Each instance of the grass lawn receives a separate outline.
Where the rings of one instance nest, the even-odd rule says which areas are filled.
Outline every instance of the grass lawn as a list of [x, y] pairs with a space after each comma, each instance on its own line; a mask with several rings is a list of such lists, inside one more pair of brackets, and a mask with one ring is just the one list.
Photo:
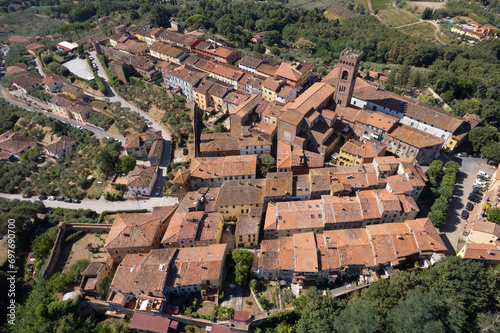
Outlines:
[[399, 31], [400, 31], [405, 34], [414, 37], [418, 37], [425, 40], [430, 41], [434, 41], [435, 39], [434, 35], [435, 33], [435, 29], [433, 25], [432, 24], [427, 22], [417, 24], [400, 28]]
[[392, 0], [368, 0], [371, 1], [373, 11], [374, 10], [385, 10], [393, 8], [392, 5]]
[[109, 182], [104, 182], [103, 185], [97, 185], [98, 180], [96, 178], [93, 183], [91, 187], [87, 190], [87, 197], [93, 198], [95, 199], [99, 199], [99, 198], [102, 193], [103, 189], [107, 186]]
[[260, 310], [256, 303], [256, 302], [250, 291], [251, 290], [247, 287], [246, 286], [243, 290], [242, 309], [242, 311], [253, 312], [251, 313], [259, 312]]
[[398, 27], [404, 25], [416, 22], [418, 22], [418, 18], [411, 14], [399, 9], [393, 8], [388, 10], [380, 10], [379, 15], [382, 19], [390, 25], [394, 27]]
[[[91, 261], [100, 258], [104, 258], [109, 256], [108, 252], [104, 248], [104, 244], [108, 234], [101, 234], [87, 233], [80, 237], [75, 241], [69, 244], [62, 249], [61, 253], [57, 267], [63, 267], [62, 271], [64, 272], [70, 269], [70, 267], [78, 261], [84, 259]], [[95, 253], [90, 252], [87, 248], [87, 244], [91, 244], [93, 248], [98, 248], [97, 252]]]

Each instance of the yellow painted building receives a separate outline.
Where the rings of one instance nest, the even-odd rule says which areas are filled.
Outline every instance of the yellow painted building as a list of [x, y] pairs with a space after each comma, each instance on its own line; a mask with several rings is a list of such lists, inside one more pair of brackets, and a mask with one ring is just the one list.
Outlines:
[[67, 84], [66, 84], [61, 88], [61, 92], [73, 99], [80, 98], [84, 98], [84, 92], [82, 88]]
[[337, 164], [343, 166], [353, 166], [356, 158], [356, 156], [341, 149], [338, 157]]
[[69, 108], [72, 104], [71, 100], [61, 95], [56, 95], [48, 102], [48, 106], [50, 110], [54, 113], [59, 116], [67, 119], [71, 119], [71, 111], [70, 113]]
[[259, 236], [262, 213], [262, 208], [251, 208], [248, 213], [240, 214], [238, 218], [236, 228], [235, 235], [235, 239], [236, 247], [251, 247], [259, 245]]

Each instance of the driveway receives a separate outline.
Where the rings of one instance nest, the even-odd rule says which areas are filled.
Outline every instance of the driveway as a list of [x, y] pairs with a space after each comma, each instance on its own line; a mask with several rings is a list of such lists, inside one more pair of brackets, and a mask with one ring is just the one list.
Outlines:
[[18, 91], [13, 92], [13, 95], [8, 93], [2, 88], [2, 97], [10, 103], [27, 110], [31, 112], [37, 112], [42, 113], [47, 116], [60, 121], [71, 125], [78, 126], [94, 132], [95, 137], [102, 139], [102, 138], [111, 137], [115, 139], [120, 141], [123, 146], [125, 139], [122, 137], [110, 134], [102, 130], [96, 126], [88, 123], [83, 124], [75, 120], [61, 117], [49, 111], [48, 111], [46, 103], [45, 105], [33, 98], [29, 96], [25, 95]]
[[[242, 307], [243, 293], [243, 287], [235, 285], [228, 282], [224, 282], [222, 288], [224, 292], [224, 298], [220, 300], [220, 305], [226, 307], [230, 307], [237, 311], [241, 311]], [[230, 287], [233, 286], [233, 288]]]
[[[117, 202], [105, 201], [104, 199], [96, 200], [84, 200], [79, 204], [71, 203], [67, 203], [59, 201], [54, 201], [44, 200], [44, 205], [49, 208], [59, 208], [57, 207], [75, 209], [90, 209], [100, 213], [105, 210], [113, 211], [116, 210], [123, 210], [146, 209], [152, 212], [153, 207], [162, 206], [168, 206], [175, 205], [179, 201], [174, 197], [153, 197], [147, 200], [129, 200]], [[35, 197], [28, 199], [23, 199], [21, 194], [8, 194], [0, 193], [0, 197], [10, 199], [12, 200], [17, 199], [25, 201], [30, 201], [34, 202], [39, 200]]]
[[[88, 67], [87, 60], [85, 59], [80, 59], [79, 57], [75, 57], [75, 58], [71, 60], [64, 63], [63, 65], [69, 69], [71, 73], [77, 76], [87, 80], [91, 77], [93, 78], [93, 74]], [[98, 62], [98, 61], [94, 56], [94, 62]]]
[[170, 136], [167, 132], [153, 117], [134, 106], [124, 99], [120, 97], [108, 83], [108, 78], [101, 63], [97, 58], [95, 50], [89, 53], [95, 60], [94, 62], [97, 66], [99, 75], [102, 79], [108, 90], [106, 98], [93, 96], [94, 98], [103, 100], [107, 99], [111, 102], [120, 102], [123, 107], [127, 107], [138, 113], [150, 123], [149, 128], [154, 131], [161, 131], [164, 140], [164, 145], [161, 162], [159, 166], [158, 177], [154, 189], [159, 187], [163, 189], [167, 173], [167, 166], [170, 161], [170, 148], [171, 140]]
[[495, 168], [486, 164], [486, 159], [467, 157], [458, 157], [450, 155], [441, 155], [440, 159], [445, 162], [452, 160], [460, 164], [460, 168], [457, 176], [453, 199], [449, 207], [448, 212], [447, 223], [440, 228], [441, 235], [450, 252], [455, 254], [458, 249], [458, 240], [464, 238], [463, 234], [466, 227], [467, 221], [460, 218], [461, 213], [468, 201], [468, 196], [472, 190], [472, 186], [476, 178], [478, 171], [483, 171], [490, 175], [494, 174]]

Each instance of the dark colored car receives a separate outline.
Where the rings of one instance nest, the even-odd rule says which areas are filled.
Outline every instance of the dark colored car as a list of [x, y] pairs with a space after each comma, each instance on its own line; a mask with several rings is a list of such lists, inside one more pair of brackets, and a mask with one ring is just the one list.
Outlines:
[[21, 197], [24, 198], [31, 198], [31, 195], [27, 194], [25, 194]]
[[472, 211], [474, 207], [474, 205], [470, 202], [468, 202], [466, 206], [466, 208], [468, 211]]
[[72, 201], [72, 199], [71, 198], [68, 198], [64, 199], [64, 202], [69, 203], [73, 202]]
[[58, 196], [56, 200], [59, 201], [64, 201], [65, 198], [63, 196], [59, 196], [59, 198]]
[[46, 200], [47, 198], [47, 196], [43, 195], [42, 195], [37, 198], [40, 200]]
[[467, 220], [469, 216], [469, 212], [467, 210], [463, 210], [461, 214], [461, 218], [466, 220], [466, 218]]
[[185, 148], [183, 150], [183, 154], [185, 157], [188, 153], [188, 150], [189, 149]]
[[77, 203], [77, 204], [82, 202], [78, 199], [75, 199], [71, 202], [76, 203]]
[[468, 200], [469, 200], [476, 203], [480, 202], [480, 198], [474, 195], [470, 195], [468, 198]]

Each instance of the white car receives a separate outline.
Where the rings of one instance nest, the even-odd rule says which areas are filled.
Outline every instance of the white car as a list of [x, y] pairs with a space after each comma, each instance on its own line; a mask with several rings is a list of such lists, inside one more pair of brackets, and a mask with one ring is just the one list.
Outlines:
[[49, 195], [48, 200], [53, 201], [57, 200], [56, 199], [56, 197], [54, 196], [50, 196]]
[[459, 157], [467, 157], [468, 156], [467, 153], [463, 152], [458, 153], [456, 156]]

